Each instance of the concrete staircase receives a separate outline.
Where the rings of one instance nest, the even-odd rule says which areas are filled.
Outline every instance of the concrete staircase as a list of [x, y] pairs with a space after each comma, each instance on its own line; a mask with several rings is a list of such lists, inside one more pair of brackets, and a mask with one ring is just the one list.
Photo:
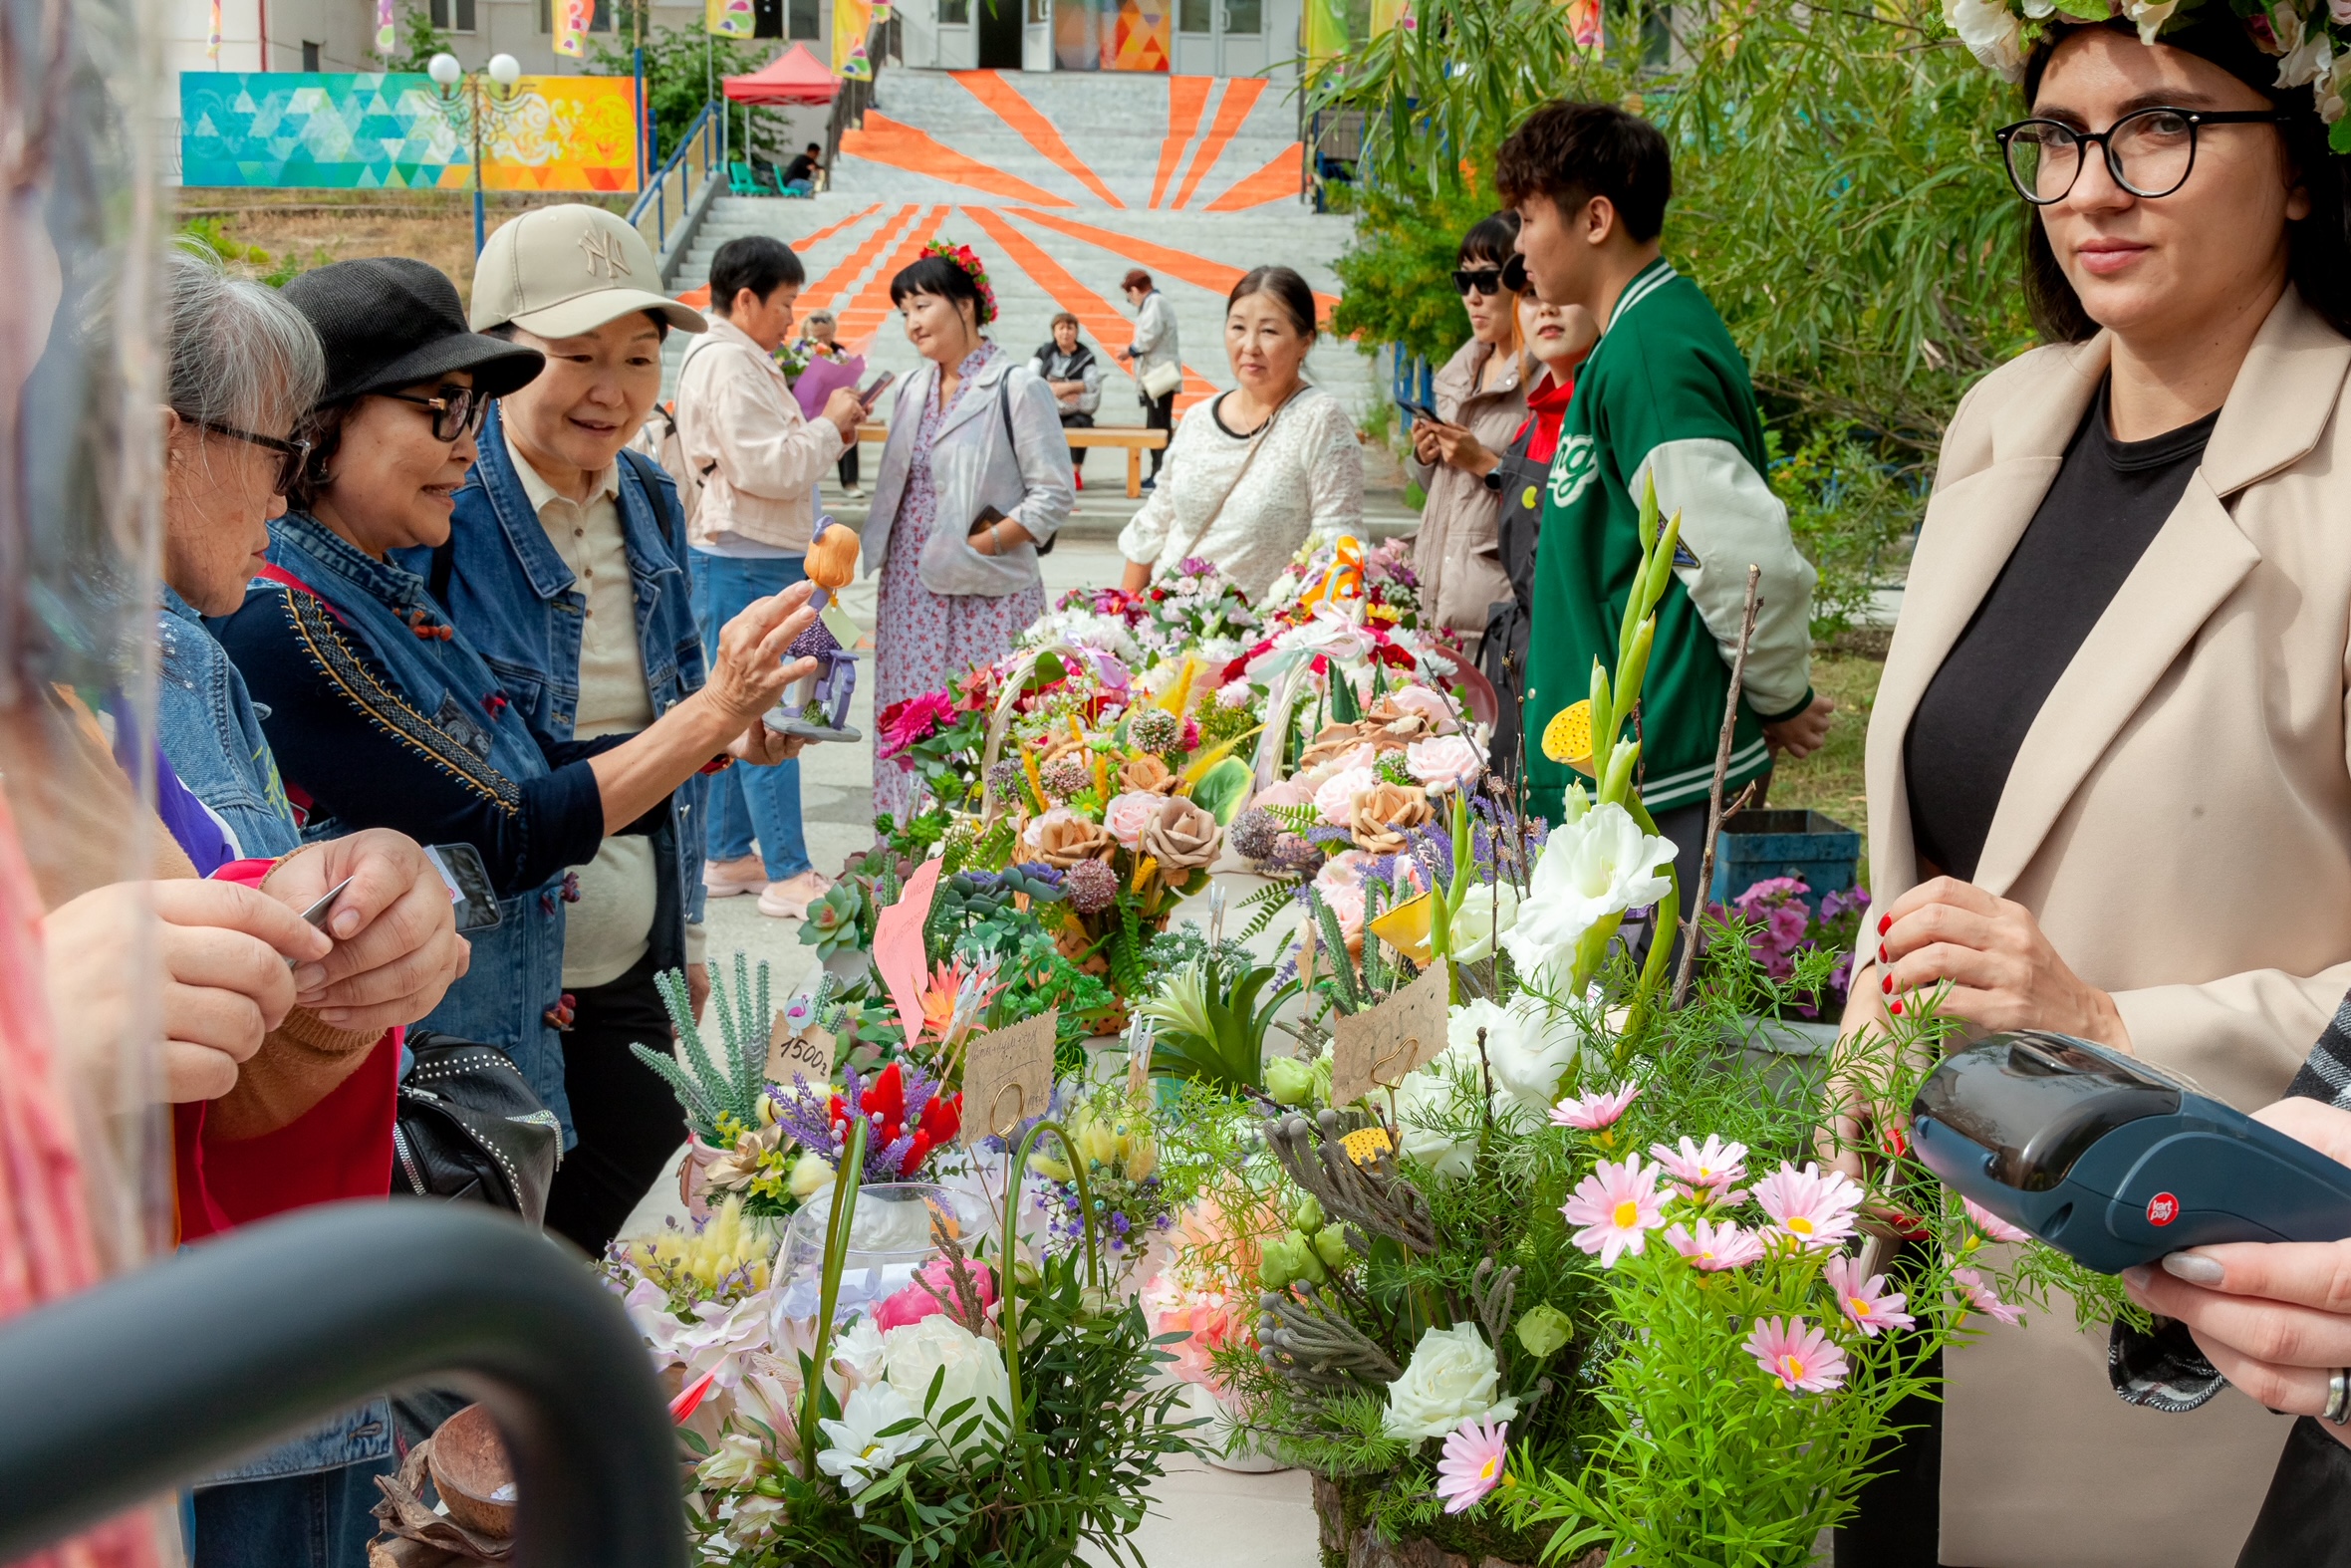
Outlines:
[[[703, 288], [715, 249], [738, 234], [774, 234], [795, 246], [809, 274], [798, 311], [833, 310], [841, 340], [867, 354], [871, 369], [911, 373], [918, 363], [888, 300], [890, 279], [934, 238], [972, 246], [985, 261], [1000, 309], [990, 337], [1024, 357], [1049, 340], [1052, 315], [1069, 309], [1105, 366], [1101, 424], [1141, 425], [1144, 415], [1135, 385], [1114, 356], [1131, 339], [1133, 319], [1118, 286], [1130, 266], [1145, 267], [1175, 308], [1186, 381], [1177, 409], [1233, 385], [1222, 346], [1225, 295], [1249, 268], [1285, 263], [1305, 276], [1326, 317], [1340, 290], [1332, 265], [1352, 237], [1351, 219], [1312, 213], [1294, 193], [1255, 201], [1272, 181], [1249, 182], [1290, 147], [1292, 111], [1274, 84], [1131, 75], [1012, 76], [892, 70], [866, 131], [847, 140], [829, 191], [811, 200], [717, 197], [674, 280], [681, 292]], [[1361, 415], [1386, 393], [1370, 360], [1327, 333], [1309, 357], [1308, 376]], [[1092, 455], [1090, 500], [1123, 484], [1123, 453]], [[690, 340], [673, 335], [667, 350], [672, 376]]]

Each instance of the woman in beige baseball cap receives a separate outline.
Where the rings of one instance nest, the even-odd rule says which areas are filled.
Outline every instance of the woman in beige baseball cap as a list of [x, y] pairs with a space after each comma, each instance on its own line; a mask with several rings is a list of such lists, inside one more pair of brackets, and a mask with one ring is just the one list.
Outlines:
[[[286, 292], [327, 344], [332, 400], [313, 416], [321, 454], [296, 482], [293, 510], [272, 525], [271, 567], [220, 635], [258, 702], [287, 787], [312, 833], [393, 826], [427, 845], [465, 847], [478, 857], [497, 899], [499, 922], [471, 932], [474, 964], [425, 1022], [509, 1052], [543, 1102], [576, 1131], [563, 1034], [576, 1023], [579, 999], [566, 995], [566, 918], [597, 918], [589, 873], [607, 839], [674, 834], [678, 786], [738, 755], [767, 761], [783, 754], [758, 721], [797, 672], [784, 651], [811, 619], [803, 592], [762, 601], [726, 627], [705, 684], [700, 644], [681, 608], [684, 646], [670, 653], [658, 709], [647, 702], [643, 723], [582, 734], [570, 709], [553, 725], [543, 684], [457, 629], [431, 583], [450, 538], [528, 526], [561, 568], [535, 517], [451, 519], [476, 463], [489, 388], [512, 390], [542, 358], [537, 350], [468, 331], [449, 280], [417, 261], [361, 261], [320, 269]], [[590, 613], [610, 618], [606, 600], [558, 588], [578, 639]], [[682, 573], [649, 561], [647, 592], [684, 605]], [[400, 299], [407, 330], [391, 332], [382, 318]], [[400, 383], [415, 365], [430, 362], [436, 373]]]

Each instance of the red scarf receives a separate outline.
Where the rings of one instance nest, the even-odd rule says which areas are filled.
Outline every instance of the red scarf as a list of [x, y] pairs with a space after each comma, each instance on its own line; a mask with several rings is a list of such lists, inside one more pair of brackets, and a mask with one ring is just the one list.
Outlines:
[[1572, 400], [1574, 386], [1573, 378], [1561, 384], [1547, 370], [1528, 393], [1529, 417], [1514, 435], [1513, 441], [1526, 436], [1530, 423], [1534, 427], [1527, 454], [1530, 460], [1540, 463], [1549, 463], [1555, 454], [1564, 413]]

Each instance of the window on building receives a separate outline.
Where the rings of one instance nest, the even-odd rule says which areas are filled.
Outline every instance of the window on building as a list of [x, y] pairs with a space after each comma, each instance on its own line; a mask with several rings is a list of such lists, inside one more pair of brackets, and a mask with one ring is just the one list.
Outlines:
[[1187, 34], [1206, 35], [1212, 31], [1211, 0], [1179, 0], [1177, 11], [1177, 31]]
[[321, 43], [305, 41], [301, 44], [302, 56], [302, 70], [306, 73], [317, 73], [321, 71]]
[[971, 20], [969, 0], [938, 0], [937, 15], [939, 24], [950, 26], [968, 26]]
[[430, 0], [429, 11], [432, 27], [442, 31], [461, 33], [473, 33], [476, 29], [476, 0]]
[[780, 39], [784, 37], [784, 0], [753, 0], [754, 27], [752, 36], [756, 39]]
[[789, 0], [789, 38], [793, 40], [817, 41], [822, 33], [820, 0]]
[[1255, 36], [1262, 31], [1262, 0], [1226, 0], [1225, 17], [1225, 31], [1228, 36]]

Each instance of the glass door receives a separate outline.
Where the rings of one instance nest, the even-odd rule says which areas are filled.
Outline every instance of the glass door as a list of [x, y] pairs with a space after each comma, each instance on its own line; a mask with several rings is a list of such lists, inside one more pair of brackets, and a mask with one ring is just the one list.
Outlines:
[[1230, 77], [1261, 76], [1268, 63], [1265, 35], [1265, 0], [1217, 0], [1221, 13], [1220, 74]]
[[[979, 40], [973, 13], [975, 6], [989, 4], [991, 0], [935, 0], [937, 18], [935, 52], [936, 67], [946, 70], [971, 70], [978, 68]], [[1019, 0], [992, 0], [995, 4], [1015, 4]]]
[[1176, 75], [1211, 76], [1219, 75], [1215, 21], [1215, 13], [1222, 0], [1176, 0], [1176, 44], [1174, 66]]

